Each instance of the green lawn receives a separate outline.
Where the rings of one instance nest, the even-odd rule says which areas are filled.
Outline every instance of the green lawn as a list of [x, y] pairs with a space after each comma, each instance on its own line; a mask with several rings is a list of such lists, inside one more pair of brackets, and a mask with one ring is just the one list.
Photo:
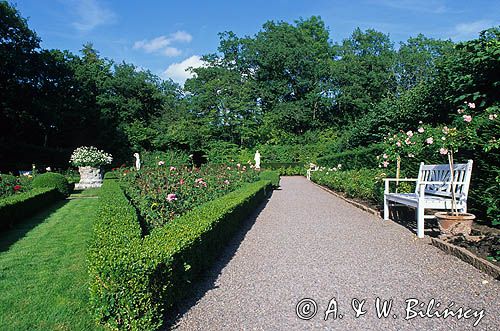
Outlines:
[[0, 330], [92, 330], [96, 328], [88, 310], [88, 277], [86, 261], [87, 244], [90, 239], [92, 222], [96, 210], [97, 198], [83, 198], [61, 202], [9, 231], [0, 234]]

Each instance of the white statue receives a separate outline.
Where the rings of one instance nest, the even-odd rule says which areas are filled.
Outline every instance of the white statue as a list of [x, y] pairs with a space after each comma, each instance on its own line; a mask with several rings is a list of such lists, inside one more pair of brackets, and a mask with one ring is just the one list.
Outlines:
[[141, 167], [141, 163], [139, 153], [134, 153], [134, 157], [136, 158], [135, 165], [137, 171], [139, 171]]
[[257, 150], [254, 157], [255, 163], [255, 169], [260, 170], [261, 155], [260, 154], [258, 150]]

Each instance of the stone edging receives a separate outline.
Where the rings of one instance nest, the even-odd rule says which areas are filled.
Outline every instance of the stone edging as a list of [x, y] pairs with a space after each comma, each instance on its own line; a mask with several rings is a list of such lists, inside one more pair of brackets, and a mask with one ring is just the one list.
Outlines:
[[310, 182], [313, 183], [313, 184], [331, 194], [353, 205], [358, 208], [363, 210], [380, 218], [381, 218], [380, 213], [380, 212], [372, 208], [366, 206], [362, 204], [347, 198], [327, 188], [312, 181]]
[[500, 268], [492, 263], [484, 259], [477, 256], [464, 248], [456, 246], [439, 239], [435, 238], [431, 238], [431, 244], [439, 248], [446, 253], [450, 254], [468, 263], [487, 274], [500, 281]]
[[[498, 280], [500, 280], [500, 267], [499, 267], [484, 259], [477, 256], [464, 248], [453, 245], [436, 238], [430, 238], [432, 244], [446, 253], [450, 254], [470, 264], [476, 268]], [[347, 198], [323, 186], [311, 181], [313, 184], [331, 194], [353, 205], [358, 208], [363, 210], [380, 218], [380, 213], [374, 209], [363, 205], [357, 202]]]

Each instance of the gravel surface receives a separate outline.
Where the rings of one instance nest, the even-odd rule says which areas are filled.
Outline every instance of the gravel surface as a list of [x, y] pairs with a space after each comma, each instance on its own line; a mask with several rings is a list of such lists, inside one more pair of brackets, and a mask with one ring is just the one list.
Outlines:
[[[280, 190], [275, 191], [267, 204], [252, 217], [228, 247], [218, 262], [195, 287], [195, 298], [179, 306], [178, 319], [170, 324], [172, 328], [183, 330], [470, 330], [500, 330], [500, 283], [466, 263], [430, 245], [427, 240], [419, 240], [407, 229], [391, 221], [385, 222], [333, 196], [301, 177], [282, 177]], [[408, 316], [420, 311], [424, 314], [428, 303], [434, 298], [440, 307], [430, 309], [430, 314], [443, 313], [452, 302], [451, 310], [455, 312], [462, 306], [468, 318], [416, 317], [406, 320], [407, 300], [414, 298], [425, 305], [409, 309]], [[296, 305], [304, 298], [313, 298], [317, 305], [317, 314], [309, 320], [300, 320], [296, 314]], [[375, 305], [377, 298], [393, 302], [389, 317], [377, 319]], [[331, 313], [328, 320], [324, 320], [326, 308], [333, 297], [337, 303], [338, 315], [336, 320]], [[366, 300], [362, 308], [367, 313], [357, 318], [351, 304], [353, 299]], [[483, 309], [484, 313], [477, 326], [473, 327]], [[304, 316], [309, 313], [304, 305]]]

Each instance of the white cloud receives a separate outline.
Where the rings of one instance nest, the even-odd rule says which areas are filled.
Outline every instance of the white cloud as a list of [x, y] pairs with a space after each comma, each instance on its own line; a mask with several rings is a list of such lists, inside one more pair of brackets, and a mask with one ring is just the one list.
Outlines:
[[146, 40], [136, 41], [133, 46], [134, 49], [142, 49], [148, 53], [158, 52], [167, 56], [177, 56], [183, 52], [177, 48], [168, 46], [176, 42], [181, 42], [188, 43], [192, 41], [192, 36], [188, 33], [184, 31], [177, 31], [167, 36], [163, 35], [150, 40]]
[[149, 40], [144, 40], [135, 42], [133, 48], [136, 49], [144, 49], [147, 53], [151, 53], [152, 52], [157, 51], [167, 46], [171, 43], [171, 40], [169, 39], [165, 36], [161, 36], [148, 41]]
[[183, 53], [182, 52], [182, 51], [177, 48], [173, 47], [167, 47], [162, 51], [163, 53], [163, 54], [169, 57], [173, 57], [178, 56]]
[[494, 26], [496, 24], [490, 20], [479, 20], [473, 22], [465, 23], [461, 23], [456, 25], [453, 32], [453, 39], [468, 39], [477, 38], [480, 32], [484, 30]]
[[187, 42], [188, 43], [192, 41], [192, 36], [188, 33], [184, 31], [176, 31], [175, 33], [171, 34], [171, 39], [177, 41], [183, 42]]
[[72, 23], [73, 27], [82, 32], [88, 32], [101, 25], [111, 24], [115, 23], [117, 19], [117, 15], [111, 10], [102, 6], [95, 0], [79, 0], [77, 1], [72, 1], [71, 4], [75, 7], [71, 9], [73, 9], [78, 17], [77, 21]]
[[202, 60], [200, 56], [194, 55], [180, 62], [171, 64], [163, 73], [164, 78], [170, 78], [176, 82], [182, 85], [188, 78], [192, 78], [195, 74], [188, 68], [194, 68], [203, 67], [207, 64]]

